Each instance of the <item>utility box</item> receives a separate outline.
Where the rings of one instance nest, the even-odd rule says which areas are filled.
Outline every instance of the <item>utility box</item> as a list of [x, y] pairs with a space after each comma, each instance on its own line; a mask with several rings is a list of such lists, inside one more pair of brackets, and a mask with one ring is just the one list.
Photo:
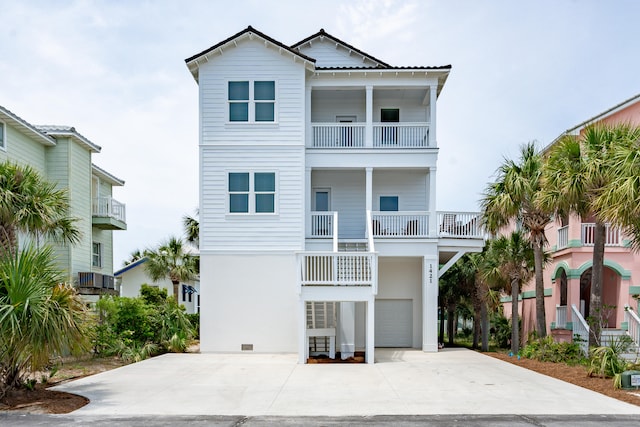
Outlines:
[[640, 388], [640, 371], [633, 370], [629, 371], [624, 371], [621, 375], [621, 388], [627, 390], [636, 390]]

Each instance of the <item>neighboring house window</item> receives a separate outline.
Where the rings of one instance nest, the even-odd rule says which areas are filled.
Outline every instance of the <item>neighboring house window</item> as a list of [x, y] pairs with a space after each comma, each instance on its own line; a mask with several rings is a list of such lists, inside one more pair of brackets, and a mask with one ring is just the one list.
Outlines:
[[95, 267], [102, 267], [102, 247], [101, 243], [96, 243], [95, 241], [92, 245], [92, 266]]
[[229, 213], [275, 213], [276, 187], [275, 183], [276, 179], [274, 172], [230, 172], [228, 175]]
[[275, 81], [229, 81], [228, 86], [229, 118], [229, 122], [275, 122]]
[[0, 149], [6, 149], [6, 145], [5, 138], [6, 140], [5, 131], [5, 127], [4, 123], [0, 122]]
[[398, 196], [381, 196], [380, 199], [380, 211], [398, 211]]

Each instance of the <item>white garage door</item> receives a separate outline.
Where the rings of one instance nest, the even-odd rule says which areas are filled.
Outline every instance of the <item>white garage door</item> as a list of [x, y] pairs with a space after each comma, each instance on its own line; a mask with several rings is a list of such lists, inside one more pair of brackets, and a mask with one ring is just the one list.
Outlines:
[[412, 324], [413, 326], [412, 300], [375, 300], [375, 347], [412, 347]]

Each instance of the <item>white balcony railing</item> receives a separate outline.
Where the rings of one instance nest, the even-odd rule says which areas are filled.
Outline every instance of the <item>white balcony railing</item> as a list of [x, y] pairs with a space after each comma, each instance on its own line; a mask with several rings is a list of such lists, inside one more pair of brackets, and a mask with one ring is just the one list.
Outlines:
[[377, 148], [424, 148], [429, 147], [429, 125], [425, 123], [373, 123], [373, 146]]
[[371, 147], [372, 148], [429, 148], [429, 123], [372, 123], [373, 134], [367, 142], [366, 123], [359, 122], [357, 123], [312, 123], [312, 148], [338, 148], [342, 149]]
[[[610, 226], [610, 224], [606, 224], [605, 241], [605, 246], [621, 246], [621, 236], [620, 229]], [[595, 223], [582, 223], [582, 244], [585, 246], [593, 246], [595, 239]]]
[[438, 229], [438, 233], [440, 237], [473, 238], [482, 238], [483, 234], [479, 223], [480, 221], [480, 213], [476, 212], [462, 212], [440, 211], [437, 213]]
[[103, 217], [112, 218], [126, 223], [126, 209], [124, 204], [110, 197], [99, 197], [93, 199], [92, 208], [92, 215], [98, 217]]
[[319, 238], [329, 238], [333, 237], [334, 222], [334, 218], [337, 214], [337, 212], [311, 212], [311, 224], [310, 237]]
[[568, 226], [563, 226], [558, 229], [558, 235], [557, 248], [558, 250], [563, 249], [568, 247]]
[[365, 143], [365, 123], [312, 123], [313, 137], [313, 148], [353, 148], [364, 147]]
[[402, 211], [400, 212], [372, 212], [372, 229], [374, 237], [392, 238], [395, 237], [429, 237], [429, 213], [416, 211]]
[[365, 253], [361, 252], [306, 252], [300, 255], [300, 282], [301, 286], [374, 286], [374, 271], [377, 271], [375, 254], [369, 252]]

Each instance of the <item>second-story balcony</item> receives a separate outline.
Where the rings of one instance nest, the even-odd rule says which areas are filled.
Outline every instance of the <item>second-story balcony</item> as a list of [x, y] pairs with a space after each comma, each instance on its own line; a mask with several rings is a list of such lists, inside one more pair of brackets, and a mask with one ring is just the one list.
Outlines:
[[105, 230], [126, 230], [126, 205], [110, 197], [98, 197], [93, 199], [92, 206], [92, 223], [94, 227]]
[[312, 123], [312, 148], [342, 149], [361, 148], [392, 149], [435, 148], [429, 140], [429, 123], [372, 123], [371, 130], [371, 137], [367, 138], [367, 128], [366, 123]]
[[[557, 233], [558, 233], [557, 250], [565, 249], [569, 247], [584, 246], [593, 246], [595, 242], [595, 223], [581, 223], [581, 235], [579, 241], [570, 239], [569, 226], [565, 226], [558, 228]], [[615, 247], [623, 245], [621, 230], [606, 223], [605, 240], [605, 246]]]
[[[428, 211], [404, 211], [388, 212], [378, 211], [372, 213], [372, 230], [374, 239], [394, 239], [447, 238], [462, 239], [482, 239], [484, 235], [479, 225], [479, 213], [471, 212], [438, 211], [435, 221], [435, 228], [430, 227], [433, 220]], [[335, 230], [334, 223], [339, 217], [338, 212], [311, 212], [310, 217], [311, 226], [308, 238], [321, 238], [332, 239]], [[365, 221], [365, 216], [363, 211], [363, 221]], [[363, 234], [360, 238], [366, 238]], [[345, 234], [353, 235], [347, 232]]]

